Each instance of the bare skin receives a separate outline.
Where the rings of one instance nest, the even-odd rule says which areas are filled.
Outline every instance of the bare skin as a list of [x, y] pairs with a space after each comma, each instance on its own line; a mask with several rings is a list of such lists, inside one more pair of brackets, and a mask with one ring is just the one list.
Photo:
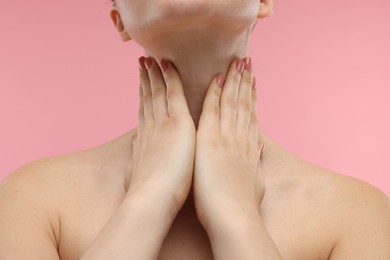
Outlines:
[[[80, 259], [96, 241], [128, 195], [129, 189], [125, 182], [129, 165], [133, 156], [132, 136], [140, 132], [136, 128], [121, 136], [98, 147], [67, 155], [42, 159], [23, 166], [6, 179], [0, 186], [0, 259]], [[305, 161], [283, 148], [259, 129], [258, 139], [267, 146], [261, 157], [261, 171], [265, 186], [264, 195], [258, 208], [266, 230], [283, 259], [388, 259], [390, 255], [390, 208], [388, 199], [382, 192], [368, 184], [330, 171]], [[121, 18], [115, 8], [110, 14], [123, 40], [130, 40], [130, 35], [145, 47], [146, 52], [158, 58], [169, 57], [180, 71], [190, 114], [194, 123], [198, 127], [203, 102], [210, 78], [220, 72], [225, 72], [229, 61], [236, 57], [243, 57], [246, 53], [247, 36], [254, 19], [252, 10], [260, 4], [253, 0], [236, 1], [232, 0], [196, 1], [185, 0], [190, 5], [175, 5], [178, 1], [162, 1], [153, 3], [165, 5], [152, 10], [151, 1], [137, 0], [123, 0], [118, 2]], [[172, 223], [161, 248], [158, 259], [213, 259], [210, 237], [198, 218], [192, 187]], [[261, 1], [262, 7], [256, 17], [266, 17], [271, 10], [272, 1]], [[145, 11], [143, 23], [132, 20], [132, 10]], [[188, 16], [206, 18], [204, 23], [185, 23]], [[148, 17], [173, 18], [166, 24], [148, 19]], [[136, 241], [128, 239], [133, 242], [126, 245], [125, 252], [135, 251]], [[227, 215], [223, 220], [234, 225], [238, 218]], [[169, 22], [174, 22], [184, 27], [175, 27], [177, 33], [169, 31], [172, 26]], [[232, 11], [241, 15], [224, 17]], [[203, 17], [205, 9], [214, 15]], [[224, 39], [227, 25], [231, 33]], [[199, 42], [199, 49], [194, 48], [193, 42]], [[159, 40], [153, 39], [158, 31]], [[160, 37], [169, 32], [170, 37]], [[201, 45], [207, 40], [208, 46]], [[192, 10], [202, 10], [193, 14]]]
[[[98, 147], [67, 155], [42, 159], [23, 166], [6, 179], [0, 186], [0, 208], [2, 212], [0, 216], [0, 259], [12, 259], [16, 257], [34, 259], [84, 259], [85, 255], [102, 235], [131, 190], [126, 180], [129, 173], [128, 168], [135, 153], [132, 137], [141, 132], [136, 128], [121, 136]], [[261, 157], [261, 174], [264, 178], [265, 190], [258, 208], [263, 223], [269, 235], [283, 259], [366, 259], [374, 255], [379, 259], [387, 259], [390, 254], [388, 246], [390, 237], [390, 209], [388, 200], [384, 194], [377, 189], [361, 181], [332, 172], [304, 161], [279, 145], [259, 129], [259, 138], [267, 146]], [[194, 204], [193, 188], [172, 222], [160, 248], [157, 259], [216, 259], [209, 234], [200, 220]], [[120, 259], [128, 259], [126, 253], [133, 251], [135, 245], [129, 243]], [[238, 219], [228, 214], [218, 218], [230, 220], [233, 226]], [[94, 256], [86, 259], [108, 259]], [[116, 233], [109, 236], [115, 241]], [[164, 203], [165, 199], [161, 197], [159, 202]], [[138, 179], [135, 187], [140, 187]], [[104, 247], [104, 241], [98, 247]], [[136, 215], [135, 211], [129, 213]], [[153, 226], [153, 222], [147, 224]]]
[[[136, 128], [115, 139], [95, 148], [59, 157], [47, 158], [33, 162], [19, 169], [2, 184], [0, 191], [2, 215], [13, 216], [7, 219], [7, 224], [10, 228], [2, 231], [0, 236], [3, 243], [5, 237], [18, 239], [18, 243], [9, 243], [13, 247], [1, 247], [0, 252], [19, 252], [23, 246], [26, 252], [30, 252], [29, 259], [61, 259], [68, 260], [79, 259], [99, 233], [123, 199], [125, 193], [123, 180], [131, 155], [131, 138], [136, 132]], [[389, 244], [390, 227], [389, 222], [390, 215], [388, 202], [384, 194], [372, 186], [358, 180], [335, 173], [311, 164], [299, 158], [282, 147], [267, 136], [263, 141], [267, 147], [262, 156], [266, 190], [265, 196], [260, 208], [266, 227], [276, 245], [285, 259], [327, 259], [337, 251], [343, 238], [350, 241], [351, 259], [370, 259], [362, 251], [370, 252], [375, 255], [383, 243]], [[159, 259], [213, 259], [208, 237], [197, 219], [191, 196], [189, 197], [174, 221], [162, 248]], [[34, 258], [33, 252], [41, 248], [46, 251], [46, 258]], [[42, 256], [42, 252], [34, 252], [38, 256]], [[10, 256], [1, 259], [15, 259]], [[374, 259], [386, 259], [384, 256]], [[32, 229], [31, 224], [38, 227]]]

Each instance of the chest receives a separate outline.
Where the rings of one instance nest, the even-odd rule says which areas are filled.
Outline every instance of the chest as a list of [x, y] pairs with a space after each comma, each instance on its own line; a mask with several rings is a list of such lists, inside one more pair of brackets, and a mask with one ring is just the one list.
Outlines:
[[[270, 195], [265, 197], [260, 209], [267, 230], [282, 255], [287, 259], [328, 259], [332, 246], [330, 233], [326, 227], [327, 223], [317, 210], [312, 209], [312, 205], [286, 199], [282, 201], [275, 199], [285, 197], [270, 192]], [[63, 214], [61, 221], [61, 233], [59, 251], [61, 259], [66, 260], [78, 259], [94, 240], [115, 211], [121, 201], [119, 194], [111, 195], [105, 194], [105, 196], [91, 196], [81, 199]], [[179, 259], [202, 260], [213, 259], [211, 246], [206, 232], [197, 219], [193, 206], [186, 203], [175, 219], [161, 249], [159, 260], [174, 260]]]

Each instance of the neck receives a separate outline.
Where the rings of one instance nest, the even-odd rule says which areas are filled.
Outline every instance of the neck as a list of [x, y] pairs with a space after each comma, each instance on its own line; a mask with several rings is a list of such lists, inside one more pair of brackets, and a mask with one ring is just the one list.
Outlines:
[[173, 36], [160, 38], [158, 48], [153, 48], [153, 50], [144, 49], [146, 54], [152, 56], [157, 60], [166, 59], [172, 62], [177, 69], [180, 75], [189, 109], [191, 115], [197, 129], [202, 109], [203, 103], [207, 90], [212, 79], [219, 73], [226, 75], [229, 66], [233, 59], [247, 56], [250, 34], [250, 30], [245, 31], [241, 30], [233, 31], [230, 33], [222, 32], [224, 33], [206, 33], [204, 29], [197, 31], [183, 31]]

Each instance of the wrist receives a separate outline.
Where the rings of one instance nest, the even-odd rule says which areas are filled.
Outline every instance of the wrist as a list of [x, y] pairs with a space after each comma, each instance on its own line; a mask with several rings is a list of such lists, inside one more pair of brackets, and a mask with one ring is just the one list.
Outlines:
[[150, 214], [155, 214], [168, 221], [173, 221], [177, 214], [180, 208], [172, 197], [168, 194], [163, 194], [155, 190], [151, 191], [143, 191], [137, 190], [137, 192], [128, 192], [125, 197], [122, 204], [123, 204], [127, 207], [131, 208], [132, 210], [136, 209], [139, 211], [147, 212]]
[[243, 212], [229, 215], [229, 214], [217, 221], [210, 222], [210, 224], [206, 230], [213, 250], [219, 259], [282, 259], [277, 247], [266, 228], [258, 210], [254, 211]]
[[260, 223], [262, 224], [262, 220], [260, 214], [259, 209], [254, 207], [242, 208], [244, 207], [230, 208], [226, 207], [216, 211], [211, 215], [209, 215], [205, 221], [204, 226], [205, 229], [209, 235], [213, 235], [217, 234], [221, 232], [232, 233], [237, 232], [244, 231]]
[[264, 233], [265, 229], [262, 219], [258, 216], [254, 215], [251, 216], [234, 215], [227, 217], [223, 221], [210, 223], [210, 225], [207, 230], [206, 230], [211, 243], [213, 245], [222, 241], [224, 241], [224, 244], [230, 244], [236, 241], [256, 241], [259, 234]]

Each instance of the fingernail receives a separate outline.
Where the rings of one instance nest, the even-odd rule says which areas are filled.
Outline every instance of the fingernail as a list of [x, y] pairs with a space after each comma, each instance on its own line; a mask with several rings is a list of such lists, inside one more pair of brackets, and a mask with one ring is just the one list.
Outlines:
[[169, 66], [169, 64], [166, 60], [162, 59], [164, 60], [161, 60], [160, 64], [161, 64], [162, 71], [163, 73], [166, 72]]
[[225, 80], [223, 75], [218, 75], [217, 78], [217, 85], [222, 88], [224, 83], [224, 79]]
[[256, 90], [257, 89], [256, 82], [256, 78], [254, 75], [253, 79], [253, 83], [252, 86], [253, 90]]
[[241, 60], [237, 60], [236, 63], [236, 67], [239, 73], [242, 74], [244, 69], [245, 63]]
[[145, 57], [141, 56], [139, 59], [139, 65], [141, 70], [145, 70], [146, 69], [145, 64]]
[[250, 57], [247, 57], [243, 59], [244, 65], [245, 63], [245, 70], [249, 72], [252, 72], [252, 61]]
[[152, 58], [148, 57], [146, 57], [144, 61], [145, 61], [145, 65], [147, 69], [150, 69], [153, 63], [153, 62]]

